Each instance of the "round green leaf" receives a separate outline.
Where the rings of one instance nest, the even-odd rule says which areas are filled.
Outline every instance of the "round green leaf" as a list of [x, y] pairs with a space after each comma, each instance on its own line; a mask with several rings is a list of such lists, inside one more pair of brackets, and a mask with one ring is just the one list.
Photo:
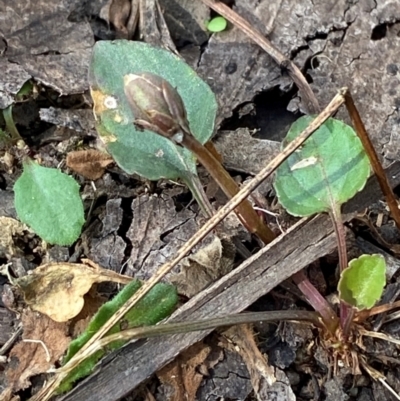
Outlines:
[[[330, 118], [308, 139], [302, 147], [291, 155], [277, 170], [274, 185], [280, 202], [289, 213], [296, 216], [307, 216], [321, 212], [326, 212], [347, 201], [363, 188], [370, 173], [370, 164], [360, 140], [352, 128], [339, 120]], [[303, 116], [292, 125], [284, 142], [289, 143], [303, 131], [315, 117], [309, 116]]]
[[219, 16], [210, 20], [207, 25], [207, 29], [211, 32], [220, 32], [225, 30], [227, 26], [227, 22], [226, 19], [220, 16]]
[[14, 185], [15, 198], [14, 200], [17, 213], [20, 220], [27, 225], [44, 240], [51, 244], [68, 245], [72, 244], [79, 236], [84, 222], [84, 211], [82, 201], [80, 197], [78, 183], [71, 177], [56, 169], [43, 167], [34, 162], [31, 161], [24, 163], [24, 171]]
[[377, 254], [372, 255], [363, 255], [356, 259], [352, 260], [347, 268], [343, 270], [339, 281], [338, 288], [340, 299], [359, 310], [372, 308], [381, 297], [386, 281], [385, 272], [386, 274], [386, 266], [384, 256]]
[[205, 143], [211, 136], [213, 132], [217, 106], [215, 97], [211, 90], [183, 60], [169, 51], [154, 47], [146, 43], [121, 40], [115, 41], [99, 41], [94, 47], [89, 76], [89, 80], [95, 105], [94, 111], [96, 116], [98, 132], [108, 151], [123, 170], [130, 174], [135, 173], [152, 180], [163, 178], [175, 179], [179, 177], [187, 178], [188, 172], [195, 173], [195, 158], [190, 152], [175, 145], [169, 140], [149, 131], [138, 131], [133, 123], [135, 118], [124, 93], [124, 77], [129, 74], [137, 74], [143, 72], [149, 72], [160, 76], [168, 81], [173, 87], [177, 89], [184, 103], [191, 131], [200, 142]]

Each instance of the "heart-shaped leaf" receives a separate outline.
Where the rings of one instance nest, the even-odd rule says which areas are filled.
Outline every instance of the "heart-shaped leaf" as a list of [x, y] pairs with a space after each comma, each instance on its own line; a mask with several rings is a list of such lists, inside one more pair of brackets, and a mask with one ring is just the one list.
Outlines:
[[386, 265], [385, 260], [382, 255], [375, 254], [373, 255], [363, 255], [358, 258], [351, 261], [346, 269], [341, 273], [341, 277], [339, 281], [338, 288], [340, 299], [359, 310], [372, 308], [381, 297], [386, 281], [385, 275], [386, 271]]
[[108, 151], [123, 170], [130, 174], [135, 173], [152, 180], [163, 178], [175, 179], [179, 177], [190, 180], [189, 176], [195, 172], [195, 158], [188, 150], [178, 147], [169, 140], [149, 131], [140, 131], [133, 124], [135, 117], [124, 93], [124, 78], [130, 74], [136, 74], [147, 72], [160, 76], [169, 82], [178, 92], [184, 102], [191, 131], [200, 142], [204, 143], [212, 136], [217, 106], [216, 99], [211, 90], [182, 59], [168, 51], [140, 42], [119, 40], [113, 41], [100, 41], [94, 46], [89, 78], [93, 100], [98, 132]]
[[[292, 154], [277, 170], [274, 185], [280, 202], [290, 214], [297, 216], [307, 216], [321, 212], [327, 212], [336, 208], [351, 198], [364, 187], [370, 172], [370, 164], [360, 140], [352, 128], [339, 120], [330, 118], [308, 139], [300, 149]], [[308, 125], [315, 118], [311, 116], [303, 116], [292, 125], [284, 141], [289, 142], [296, 138]]]
[[27, 225], [44, 240], [51, 244], [68, 245], [72, 244], [79, 236], [84, 222], [84, 211], [82, 201], [80, 197], [78, 183], [71, 177], [54, 168], [48, 168], [41, 166], [34, 162], [29, 161], [24, 164], [24, 170], [22, 174], [16, 182], [14, 186], [15, 200], [14, 198], [15, 206], [19, 219]]

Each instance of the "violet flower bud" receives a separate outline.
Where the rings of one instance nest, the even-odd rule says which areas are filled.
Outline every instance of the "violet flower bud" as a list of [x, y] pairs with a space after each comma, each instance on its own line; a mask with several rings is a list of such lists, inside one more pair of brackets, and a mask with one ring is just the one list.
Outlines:
[[135, 124], [141, 127], [155, 132], [163, 136], [174, 140], [180, 142], [182, 135], [190, 132], [189, 126], [186, 115], [186, 111], [182, 100], [176, 89], [171, 86], [168, 81], [155, 74], [146, 72], [138, 74], [129, 74], [124, 77], [124, 86], [125, 94], [135, 117]]

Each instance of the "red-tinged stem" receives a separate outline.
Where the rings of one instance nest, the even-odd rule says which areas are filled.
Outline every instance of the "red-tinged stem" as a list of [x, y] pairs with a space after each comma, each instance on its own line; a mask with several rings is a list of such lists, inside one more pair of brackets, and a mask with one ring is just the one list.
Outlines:
[[303, 270], [299, 271], [299, 272], [292, 276], [293, 281], [294, 281], [307, 300], [314, 309], [316, 311], [320, 314], [327, 329], [333, 334], [334, 334], [339, 324], [339, 320], [335, 312], [331, 306], [328, 302], [319, 292], [308, 279]]

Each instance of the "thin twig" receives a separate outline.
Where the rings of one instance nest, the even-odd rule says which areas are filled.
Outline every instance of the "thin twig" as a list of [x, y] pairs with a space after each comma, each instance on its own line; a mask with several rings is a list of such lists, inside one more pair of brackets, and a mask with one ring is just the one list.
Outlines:
[[314, 131], [318, 129], [344, 102], [344, 95], [347, 89], [343, 88], [337, 94], [329, 104], [310, 124], [297, 138], [288, 144], [282, 152], [278, 155], [265, 167], [248, 183], [242, 187], [238, 194], [234, 197], [200, 228], [196, 234], [188, 240], [184, 246], [178, 251], [174, 259], [160, 267], [156, 273], [105, 323], [80, 350], [64, 367], [66, 371], [49, 380], [46, 386], [31, 399], [31, 401], [47, 401], [52, 395], [62, 381], [67, 375], [70, 370], [74, 369], [77, 365], [76, 361], [80, 359], [80, 354], [92, 347], [94, 343], [104, 336], [111, 328], [169, 272], [191, 251], [191, 249], [204, 239], [211, 231], [220, 222], [242, 202], [283, 162], [308, 139]]
[[256, 29], [247, 21], [227, 6], [221, 2], [216, 0], [202, 0], [204, 4], [211, 8], [245, 33], [269, 55], [275, 60], [279, 67], [286, 70], [298, 88], [303, 97], [304, 103], [309, 114], [317, 114], [320, 110], [319, 104], [310, 86], [301, 71], [295, 64], [272, 45], [270, 41], [263, 36], [261, 32]]
[[389, 184], [388, 179], [380, 162], [376, 152], [367, 132], [355, 104], [350, 92], [347, 91], [345, 95], [345, 104], [356, 131], [366, 151], [384, 196], [391, 212], [392, 217], [395, 221], [397, 228], [400, 229], [400, 211], [398, 207], [398, 204], [393, 191]]

